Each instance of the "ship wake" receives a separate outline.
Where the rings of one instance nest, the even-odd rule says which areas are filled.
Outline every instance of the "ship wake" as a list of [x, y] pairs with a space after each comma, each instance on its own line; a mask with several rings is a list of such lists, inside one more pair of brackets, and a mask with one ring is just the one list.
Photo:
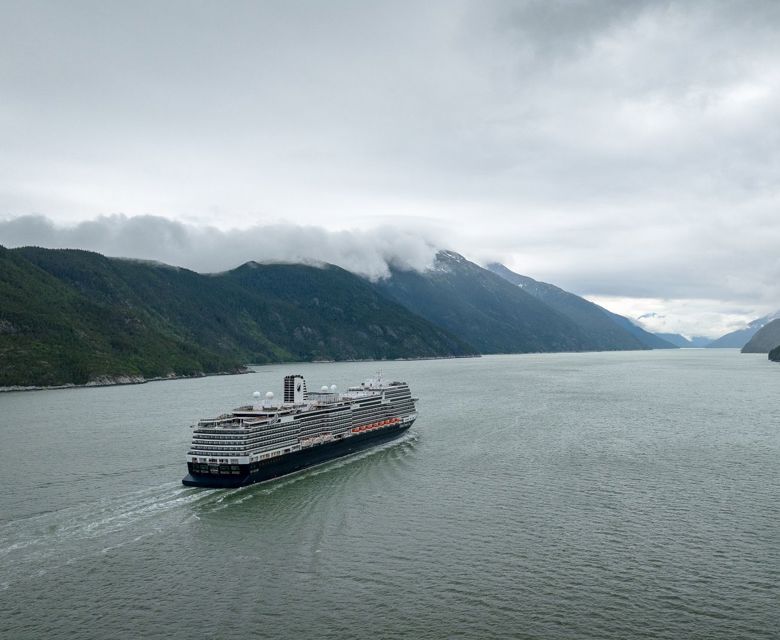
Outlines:
[[39, 578], [62, 567], [117, 550], [174, 527], [192, 525], [203, 514], [212, 513], [275, 494], [299, 483], [353, 465], [372, 456], [383, 455], [390, 449], [401, 452], [417, 440], [416, 433], [408, 433], [397, 440], [287, 476], [278, 480], [235, 489], [217, 490], [186, 488], [175, 482], [14, 520], [3, 523], [0, 528], [0, 591], [9, 589], [17, 582]]
[[183, 488], [173, 481], [164, 485], [14, 520], [0, 525], [0, 591], [20, 580], [42, 576], [55, 569], [101, 553], [106, 553], [186, 521], [192, 515], [189, 510], [183, 511], [180, 507], [215, 499], [206, 493]]

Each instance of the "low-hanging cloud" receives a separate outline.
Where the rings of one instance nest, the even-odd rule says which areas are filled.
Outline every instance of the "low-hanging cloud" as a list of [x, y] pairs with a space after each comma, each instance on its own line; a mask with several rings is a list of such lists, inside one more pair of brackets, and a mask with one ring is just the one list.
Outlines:
[[95, 251], [105, 255], [158, 261], [203, 272], [216, 272], [230, 269], [248, 261], [264, 262], [331, 263], [371, 279], [388, 276], [390, 267], [421, 270], [431, 265], [437, 250], [435, 242], [421, 236], [390, 227], [382, 227], [369, 230], [330, 231], [320, 227], [287, 224], [259, 225], [243, 229], [221, 230], [214, 227], [192, 225], [158, 216], [147, 215], [130, 217], [116, 213], [68, 226], [57, 225], [47, 217], [35, 215], [22, 216], [0, 221], [0, 244], [9, 247], [32, 245], [50, 248], [77, 248]]
[[[523, 253], [526, 265], [517, 265], [494, 249], [503, 243], [498, 239], [485, 245], [463, 233], [424, 232], [387, 225], [367, 230], [332, 231], [322, 227], [285, 224], [268, 224], [226, 230], [149, 215], [129, 216], [116, 213], [65, 226], [37, 214], [0, 219], [0, 246], [13, 247], [32, 245], [50, 248], [75, 248], [96, 251], [104, 255], [157, 261], [202, 272], [222, 272], [246, 262], [332, 263], [373, 280], [388, 276], [392, 267], [422, 271], [431, 266], [438, 249], [454, 249], [481, 263], [502, 260], [518, 272], [557, 284], [591, 299], [616, 312], [635, 317], [652, 314], [642, 320], [648, 329], [714, 337], [741, 327], [754, 318], [780, 308], [780, 276], [780, 261], [767, 262], [762, 256], [770, 254], [777, 238], [765, 229], [731, 228], [731, 242], [724, 243], [705, 233], [651, 234], [645, 236], [649, 251], [636, 251], [637, 246], [616, 230], [596, 229], [577, 241], [551, 229], [546, 238], [529, 236], [512, 244]], [[591, 242], [589, 238], [602, 236], [600, 242]]]
[[95, 11], [93, 1], [73, 0], [68, 3], [5, 3], [0, 9], [0, 217], [44, 212], [50, 219], [26, 217], [0, 225], [0, 242], [93, 248], [108, 254], [157, 259], [205, 271], [229, 268], [244, 260], [326, 260], [377, 278], [392, 264], [426, 265], [436, 244], [483, 262], [498, 260], [519, 272], [581, 294], [617, 302], [632, 313], [663, 312], [667, 329], [709, 333], [780, 308], [780, 181], [780, 137], [775, 133], [780, 101], [780, 3], [772, 0], [688, 2], [681, 0], [572, 2], [568, 0], [481, 0], [378, 3], [236, 0], [228, 6], [184, 1], [113, 3], [108, 11]]

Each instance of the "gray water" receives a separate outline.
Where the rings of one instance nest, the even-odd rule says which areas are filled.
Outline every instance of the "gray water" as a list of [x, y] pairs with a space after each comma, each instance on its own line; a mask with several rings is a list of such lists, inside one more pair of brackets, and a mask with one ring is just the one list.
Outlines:
[[499, 356], [478, 359], [382, 363], [385, 377], [408, 380], [419, 401], [419, 422], [399, 441], [271, 483], [224, 492], [181, 487], [191, 422], [247, 402], [253, 390], [280, 390], [283, 374], [301, 371], [312, 386], [335, 383], [342, 388], [372, 375], [378, 364], [354, 363], [262, 367], [254, 374], [116, 387], [0, 394], [0, 638], [724, 638], [779, 638], [780, 630], [780, 365], [729, 350]]

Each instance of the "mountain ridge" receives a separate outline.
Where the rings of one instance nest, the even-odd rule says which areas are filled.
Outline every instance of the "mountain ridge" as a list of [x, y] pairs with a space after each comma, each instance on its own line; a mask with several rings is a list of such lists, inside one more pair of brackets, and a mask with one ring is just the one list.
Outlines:
[[762, 326], [742, 348], [742, 353], [769, 353], [780, 345], [780, 318], [777, 318]]
[[689, 338], [680, 334], [672, 333], [655, 333], [655, 335], [680, 348], [705, 348], [711, 341], [710, 339], [702, 336], [693, 336]]
[[[468, 260], [454, 251], [439, 251], [431, 268], [423, 272], [392, 268], [390, 277], [377, 283], [381, 291], [413, 311], [434, 323], [447, 329], [484, 353], [579, 351], [601, 350], [602, 345], [567, 316], [499, 275]], [[632, 348], [640, 348], [635, 342], [631, 341]]]
[[500, 263], [489, 263], [486, 268], [533, 295], [571, 319], [580, 326], [585, 326], [603, 346], [603, 350], [619, 350], [669, 348], [676, 348], [676, 346], [646, 331], [627, 318], [614, 313], [594, 303], [554, 285], [515, 273]]
[[[78, 250], [27, 248], [0, 250], [0, 386], [43, 386], [86, 383], [112, 376], [150, 378], [238, 371], [249, 361], [257, 364], [286, 361], [380, 359], [477, 355], [475, 348], [380, 295], [369, 282], [336, 266], [273, 265], [206, 275], [176, 267], [131, 261]], [[283, 282], [289, 291], [283, 295], [268, 282]]]
[[46, 386], [66, 384], [102, 384], [112, 380], [132, 381], [243, 371], [246, 364], [324, 360], [370, 360], [453, 357], [495, 353], [559, 352], [640, 349], [671, 345], [624, 318], [560, 288], [509, 272], [498, 274], [448, 250], [438, 252], [431, 268], [419, 272], [391, 265], [390, 276], [375, 282], [334, 265], [250, 261], [224, 272], [204, 274], [160, 262], [108, 257], [81, 249], [0, 248], [0, 386]]
[[780, 316], [780, 310], [773, 313], [751, 321], [747, 326], [741, 329], [730, 332], [710, 342], [707, 346], [709, 348], [743, 348], [750, 340], [762, 327]]

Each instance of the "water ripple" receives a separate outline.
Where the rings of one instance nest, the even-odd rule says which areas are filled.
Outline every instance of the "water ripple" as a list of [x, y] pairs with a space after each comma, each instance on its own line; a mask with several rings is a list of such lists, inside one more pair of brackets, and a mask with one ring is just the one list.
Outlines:
[[[762, 640], [777, 637], [780, 572], [780, 436], [777, 428], [780, 400], [763, 362], [730, 353], [572, 354], [494, 357], [451, 362], [388, 363], [384, 374], [407, 378], [424, 401], [425, 414], [404, 439], [276, 481], [228, 491], [186, 489], [177, 484], [188, 433], [161, 430], [160, 424], [177, 424], [181, 403], [219, 402], [238, 378], [179, 382], [176, 404], [154, 384], [118, 392], [101, 412], [135, 428], [121, 431], [134, 450], [148, 446], [142, 475], [118, 453], [110, 467], [87, 470], [69, 489], [43, 474], [8, 498], [0, 538], [0, 635], [11, 638], [128, 637], [173, 638], [243, 636], [254, 638], [537, 638]], [[101, 436], [82, 400], [64, 409], [59, 395], [56, 410], [70, 412], [70, 434], [80, 446]], [[5, 411], [42, 421], [55, 409], [47, 394], [4, 397]], [[4, 445], [24, 450], [26, 431], [4, 432]], [[170, 406], [170, 414], [145, 421], [143, 407]], [[166, 479], [129, 494], [124, 487], [149, 480], [143, 473]], [[86, 390], [91, 410], [102, 402], [107, 390]], [[362, 365], [339, 365], [347, 384]], [[301, 365], [303, 374], [321, 372], [330, 365]], [[102, 452], [111, 461], [110, 444]]]

